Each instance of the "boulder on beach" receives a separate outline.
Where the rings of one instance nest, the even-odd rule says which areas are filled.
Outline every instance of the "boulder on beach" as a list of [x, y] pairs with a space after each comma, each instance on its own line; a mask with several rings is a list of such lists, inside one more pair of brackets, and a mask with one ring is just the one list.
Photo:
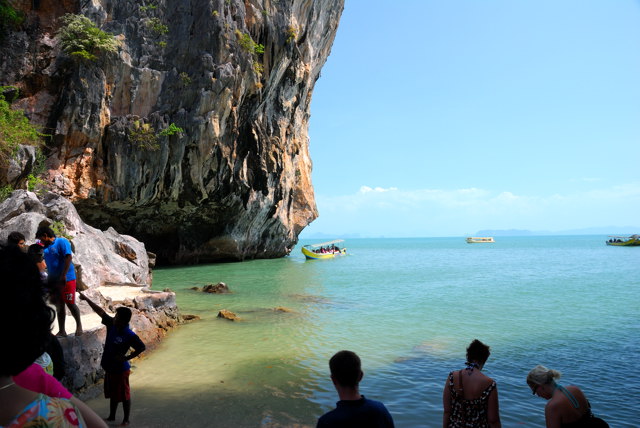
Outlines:
[[220, 294], [227, 293], [231, 292], [230, 291], [227, 285], [223, 282], [220, 282], [216, 284], [209, 284], [205, 285], [202, 289], [202, 292]]
[[0, 242], [5, 242], [9, 233], [13, 231], [21, 232], [26, 238], [27, 245], [35, 242], [35, 233], [39, 226], [49, 226], [59, 235], [69, 239], [73, 250], [73, 260], [78, 278], [79, 291], [109, 284], [148, 287], [152, 280], [150, 259], [144, 244], [130, 236], [119, 234], [113, 227], [103, 231], [90, 226], [81, 219], [73, 204], [68, 199], [53, 193], [44, 193], [40, 196], [25, 190], [16, 190], [0, 204]]
[[224, 309], [223, 309], [221, 310], [220, 310], [217, 316], [219, 318], [223, 318], [232, 321], [236, 321], [241, 319], [234, 313], [228, 310]]

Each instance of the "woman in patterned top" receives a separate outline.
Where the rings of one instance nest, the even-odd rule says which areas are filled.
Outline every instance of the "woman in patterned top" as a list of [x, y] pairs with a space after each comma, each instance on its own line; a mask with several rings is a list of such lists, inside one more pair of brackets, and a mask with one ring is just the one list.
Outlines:
[[2, 295], [0, 299], [0, 340], [4, 351], [0, 353], [0, 420], [0, 427], [85, 427], [84, 422], [78, 411], [68, 399], [54, 398], [25, 389], [16, 385], [12, 377], [26, 369], [43, 353], [45, 344], [49, 337], [51, 324], [54, 318], [54, 312], [45, 304], [39, 273], [33, 261], [24, 253], [15, 249], [0, 250], [0, 291]]
[[490, 348], [476, 338], [467, 348], [467, 360], [465, 369], [450, 372], [446, 381], [443, 393], [443, 428], [501, 428], [499, 412], [498, 395], [496, 382], [482, 373], [482, 369], [490, 354]]

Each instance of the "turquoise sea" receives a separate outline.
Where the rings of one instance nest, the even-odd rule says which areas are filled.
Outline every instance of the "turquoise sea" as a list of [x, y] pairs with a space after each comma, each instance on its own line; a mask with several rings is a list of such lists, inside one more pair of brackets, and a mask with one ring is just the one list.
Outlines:
[[[497, 237], [495, 244], [467, 244], [463, 238], [355, 239], [344, 242], [350, 255], [331, 260], [305, 261], [298, 246], [287, 258], [154, 270], [154, 289], [174, 289], [181, 312], [201, 316], [201, 320], [174, 329], [158, 349], [136, 364], [132, 373], [132, 423], [138, 427], [313, 427], [319, 415], [333, 408], [337, 397], [328, 375], [328, 360], [337, 350], [350, 349], [361, 355], [365, 374], [360, 391], [368, 397], [382, 401], [388, 407], [398, 427], [440, 427], [442, 422], [442, 389], [448, 372], [463, 367], [466, 346], [475, 337], [490, 345], [492, 354], [483, 371], [497, 381], [503, 427], [544, 427], [544, 400], [532, 395], [524, 380], [529, 370], [538, 363], [563, 372], [560, 383], [580, 385], [592, 403], [594, 413], [608, 421], [612, 428], [638, 426], [636, 413], [640, 407], [640, 272], [640, 248], [607, 247], [604, 236], [542, 236], [538, 237]], [[233, 293], [225, 295], [202, 294], [189, 288], [224, 281]], [[242, 318], [235, 323], [216, 318], [219, 309], [229, 309]], [[100, 397], [88, 403], [106, 416], [108, 401]]]

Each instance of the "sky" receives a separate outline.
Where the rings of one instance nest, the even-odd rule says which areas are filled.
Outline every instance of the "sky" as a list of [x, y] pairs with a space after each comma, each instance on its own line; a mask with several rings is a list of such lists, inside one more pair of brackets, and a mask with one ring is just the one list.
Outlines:
[[313, 92], [309, 133], [313, 183], [319, 216], [299, 237], [431, 237], [472, 235], [484, 229], [513, 229], [554, 232], [597, 227], [609, 228], [612, 233], [640, 233], [640, 0], [473, 0], [347, 0], [332, 50]]

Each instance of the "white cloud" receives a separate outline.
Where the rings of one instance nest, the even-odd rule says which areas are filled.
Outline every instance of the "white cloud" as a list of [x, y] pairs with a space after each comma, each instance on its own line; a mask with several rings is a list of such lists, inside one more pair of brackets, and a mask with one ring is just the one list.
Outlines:
[[361, 186], [359, 191], [361, 192], [359, 193], [379, 192], [377, 193], [393, 191], [399, 190], [395, 187], [387, 188], [387, 189], [379, 187], [372, 188], [368, 186]]
[[482, 229], [503, 229], [560, 230], [612, 225], [637, 225], [637, 213], [640, 209], [640, 183], [631, 183], [608, 188], [594, 189], [586, 192], [540, 196], [523, 195], [508, 191], [497, 192], [478, 188], [454, 189], [425, 189], [405, 190], [394, 187], [387, 188], [362, 186], [356, 193], [332, 197], [321, 195], [316, 196], [320, 216], [313, 228], [315, 232], [347, 234], [358, 233], [364, 236], [454, 236], [467, 234]]

